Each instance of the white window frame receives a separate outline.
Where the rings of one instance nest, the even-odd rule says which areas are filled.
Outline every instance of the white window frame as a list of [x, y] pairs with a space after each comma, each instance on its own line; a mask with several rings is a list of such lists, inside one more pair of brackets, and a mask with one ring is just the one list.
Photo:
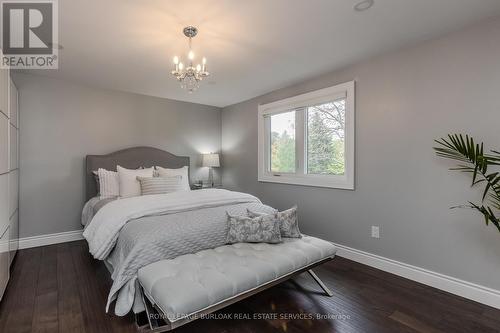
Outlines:
[[[263, 182], [282, 183], [309, 186], [323, 187], [354, 190], [355, 186], [355, 82], [351, 81], [341, 84], [258, 106], [258, 181]], [[286, 173], [272, 172], [270, 168], [270, 116], [276, 114], [287, 112], [310, 106], [333, 101], [340, 98], [346, 98], [345, 133], [345, 175], [327, 175], [307, 174], [306, 159], [307, 151], [307, 112], [296, 112], [296, 169], [295, 173]]]

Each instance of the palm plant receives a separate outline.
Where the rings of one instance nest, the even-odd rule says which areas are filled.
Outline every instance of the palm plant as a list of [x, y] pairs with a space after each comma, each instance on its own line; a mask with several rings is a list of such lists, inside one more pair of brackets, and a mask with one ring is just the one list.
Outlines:
[[469, 202], [469, 205], [459, 206], [474, 209], [483, 214], [487, 226], [491, 221], [500, 232], [500, 218], [496, 216], [500, 210], [500, 172], [497, 171], [493, 172], [487, 170], [491, 167], [496, 167], [500, 165], [500, 152], [493, 150], [488, 153], [484, 153], [483, 143], [475, 143], [473, 138], [467, 135], [455, 134], [449, 134], [447, 138], [443, 138], [434, 141], [440, 146], [434, 148], [438, 156], [460, 162], [459, 166], [449, 169], [472, 174], [472, 187], [480, 184], [484, 186], [481, 203], [475, 203]]

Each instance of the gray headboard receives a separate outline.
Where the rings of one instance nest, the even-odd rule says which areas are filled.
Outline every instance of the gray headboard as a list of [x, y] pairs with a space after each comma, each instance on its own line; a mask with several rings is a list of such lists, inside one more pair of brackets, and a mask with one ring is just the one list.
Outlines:
[[177, 156], [163, 150], [151, 147], [134, 147], [114, 152], [106, 155], [86, 155], [86, 199], [88, 200], [97, 195], [97, 190], [96, 185], [92, 171], [102, 168], [109, 170], [116, 171], [116, 166], [119, 165], [126, 168], [133, 169], [141, 167], [146, 167], [159, 166], [167, 168], [178, 168], [191, 165], [189, 157]]

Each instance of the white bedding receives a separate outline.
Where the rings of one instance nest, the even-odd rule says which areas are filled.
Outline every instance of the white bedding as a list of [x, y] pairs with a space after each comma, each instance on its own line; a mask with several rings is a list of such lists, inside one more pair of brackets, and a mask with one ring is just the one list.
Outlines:
[[118, 199], [118, 197], [103, 198], [99, 196], [98, 196], [91, 198], [84, 206], [82, 212], [81, 220], [81, 224], [85, 227], [89, 224], [93, 217], [97, 212], [99, 210], [105, 205], [110, 202]]
[[116, 315], [126, 315], [134, 307], [134, 312], [141, 307], [137, 303], [136, 281], [138, 269], [162, 259], [172, 259], [178, 256], [220, 246], [226, 244], [227, 224], [227, 212], [234, 215], [244, 215], [249, 210], [272, 213], [274, 209], [261, 203], [259, 199], [249, 194], [216, 189], [209, 189], [121, 199], [106, 203], [95, 215], [84, 231], [84, 235], [89, 243], [90, 252], [98, 259], [107, 261], [113, 268], [112, 278], [113, 282], [108, 299], [107, 310], [111, 302], [116, 299], [115, 310]]
[[94, 207], [96, 204], [100, 199], [98, 196], [96, 196], [87, 201], [84, 206], [82, 212], [81, 220], [81, 224], [85, 227], [87, 226], [92, 219], [94, 215]]
[[204, 190], [176, 192], [172, 193], [155, 195], [141, 196], [117, 200], [111, 202], [98, 211], [84, 230], [83, 235], [89, 245], [89, 251], [96, 259], [103, 260], [109, 255], [115, 244], [120, 230], [128, 221], [146, 216], [168, 214], [198, 209], [248, 202], [260, 202], [257, 198], [249, 194], [218, 189], [208, 189]]

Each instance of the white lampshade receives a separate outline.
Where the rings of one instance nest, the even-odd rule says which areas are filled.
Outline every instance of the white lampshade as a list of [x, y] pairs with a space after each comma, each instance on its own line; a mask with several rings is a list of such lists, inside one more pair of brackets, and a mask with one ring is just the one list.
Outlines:
[[220, 167], [220, 165], [219, 154], [215, 153], [211, 153], [209, 154], [203, 154], [202, 159], [202, 166], [205, 167]]

